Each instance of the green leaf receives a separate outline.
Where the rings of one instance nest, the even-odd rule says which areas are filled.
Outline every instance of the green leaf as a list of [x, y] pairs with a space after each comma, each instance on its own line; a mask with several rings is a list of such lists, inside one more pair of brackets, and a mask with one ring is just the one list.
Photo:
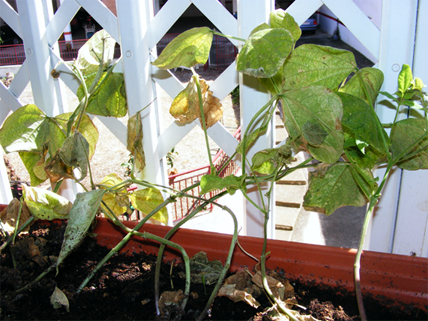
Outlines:
[[272, 11], [270, 14], [270, 24], [272, 28], [283, 28], [289, 31], [293, 37], [295, 43], [300, 37], [302, 32], [299, 26], [296, 22], [293, 17], [283, 10], [281, 9], [277, 9], [279, 10]]
[[[127, 103], [124, 88], [124, 78], [122, 73], [105, 72], [97, 85], [98, 89], [92, 94], [90, 96], [86, 112], [92, 114], [102, 116], [110, 117], [110, 116], [118, 118], [123, 117], [127, 114]], [[77, 91], [78, 100], [83, 100], [85, 95], [82, 84]], [[88, 87], [91, 85], [95, 78], [95, 74], [87, 78], [86, 83]]]
[[354, 75], [351, 78], [344, 86], [339, 89], [339, 92], [347, 93], [357, 97], [363, 100], [370, 105], [373, 105], [377, 97], [379, 91], [383, 83], [384, 76], [381, 70], [375, 68], [371, 68], [367, 67], [360, 70]]
[[44, 136], [40, 132], [47, 129], [43, 126], [46, 120], [46, 115], [36, 105], [30, 104], [19, 108], [6, 119], [0, 131], [0, 143], [6, 153], [21, 151], [41, 150], [41, 147], [45, 141], [41, 141], [40, 136]]
[[[258, 137], [264, 133], [267, 129], [268, 125], [261, 127], [260, 127], [256, 129], [249, 134], [238, 143], [236, 150], [236, 152], [242, 154], [245, 152], [247, 152], [251, 145], [256, 141]], [[245, 142], [245, 146], [244, 148], [244, 144]]]
[[78, 56], [75, 62], [75, 66], [86, 76], [97, 72], [102, 59], [103, 49], [104, 46], [104, 60], [106, 66], [110, 65], [113, 59], [114, 54], [114, 50], [116, 42], [105, 30], [101, 30], [96, 33], [79, 49]]
[[106, 190], [99, 189], [84, 193], [78, 193], [75, 201], [70, 211], [67, 226], [65, 232], [61, 250], [56, 263], [57, 265], [57, 273], [60, 265], [68, 255], [82, 243], [90, 226], [94, 219], [100, 205], [103, 196]]
[[388, 153], [384, 144], [382, 135], [388, 143], [388, 136], [382, 126], [378, 126], [379, 120], [374, 112], [373, 107], [367, 104], [367, 102], [355, 96], [345, 93], [338, 93], [343, 105], [343, 110], [342, 125], [348, 129], [352, 133], [363, 140], [365, 142], [372, 146], [382, 154]]
[[310, 44], [302, 45], [295, 49], [285, 63], [283, 71], [284, 78], [283, 89], [292, 89], [301, 88], [312, 85], [321, 85], [335, 91], [340, 85], [351, 73], [355, 71], [357, 67], [354, 56], [351, 52], [344, 50], [329, 47]]
[[[391, 133], [391, 147], [393, 159], [396, 160], [399, 156], [401, 160], [404, 156], [406, 159], [397, 163], [398, 167], [408, 170], [428, 169], [428, 137], [426, 120], [413, 118], [408, 118], [397, 122], [393, 127]], [[410, 158], [405, 157], [411, 155], [420, 150], [422, 150]], [[415, 142], [423, 136], [425, 137], [417, 143]]]
[[75, 178], [80, 181], [86, 177], [89, 163], [89, 144], [82, 134], [76, 131], [73, 135], [67, 138], [64, 143], [59, 152], [59, 155], [64, 163], [66, 165], [80, 170], [81, 174], [80, 178]]
[[351, 170], [351, 165], [342, 162], [330, 165], [325, 173], [316, 173], [310, 175], [310, 182], [308, 191], [304, 198], [304, 208], [308, 210], [315, 211], [328, 215], [332, 214], [337, 209], [343, 206], [351, 205], [352, 206], [362, 206], [368, 202], [364, 194], [355, 180]]
[[69, 219], [69, 213], [72, 207], [72, 203], [65, 198], [55, 193], [42, 189], [34, 187], [29, 187], [24, 184], [22, 184], [24, 200], [32, 215], [39, 219], [45, 220], [62, 219]]
[[146, 165], [143, 144], [143, 131], [141, 117], [140, 112], [137, 112], [136, 114], [128, 119], [127, 140], [127, 148], [130, 153], [134, 156], [134, 160], [135, 170], [138, 173], [142, 171]]
[[403, 94], [405, 93], [410, 86], [413, 80], [413, 77], [411, 69], [409, 65], [405, 64], [403, 64], [402, 68], [398, 77], [398, 90]]
[[276, 149], [266, 149], [256, 153], [252, 158], [252, 170], [261, 174], [268, 174], [266, 175], [272, 174], [275, 170], [275, 165], [273, 160], [277, 154], [278, 150]]
[[[343, 152], [343, 133], [341, 129], [342, 109], [342, 104], [338, 96], [333, 92], [321, 86], [314, 86], [301, 89], [291, 90], [282, 98], [284, 115], [284, 124], [292, 140], [295, 140], [296, 147], [307, 151], [314, 157], [319, 160], [326, 163], [333, 163], [337, 161]], [[316, 145], [310, 144], [320, 142], [324, 138], [320, 145]], [[309, 132], [310, 129], [314, 129], [314, 134]], [[306, 137], [310, 138], [309, 142]]]
[[257, 77], [262, 78], [269, 78], [273, 76], [277, 73], [292, 50], [294, 45], [294, 39], [290, 32], [282, 28], [275, 28], [271, 29], [263, 29], [252, 34], [245, 43], [237, 58], [237, 71]]
[[164, 49], [157, 59], [152, 64], [161, 69], [170, 69], [180, 67], [192, 67], [198, 64], [205, 64], [208, 59], [213, 36], [213, 32], [207, 27], [203, 27], [199, 28], [194, 28], [184, 32], [172, 40]]
[[[143, 213], [144, 216], [148, 215], [160, 205], [164, 202], [164, 198], [159, 190], [155, 188], [147, 188], [143, 189], [140, 189], [136, 191], [129, 195], [130, 200], [133, 207]], [[166, 207], [162, 207], [152, 218], [166, 225], [168, 222], [168, 213]]]
[[211, 191], [227, 189], [230, 195], [233, 195], [236, 191], [240, 189], [245, 188], [245, 179], [247, 175], [238, 176], [230, 175], [223, 178], [217, 176], [213, 174], [207, 174], [209, 175], [204, 175], [201, 179], [200, 185], [201, 189], [201, 194], [205, 194], [211, 192]]
[[[118, 190], [108, 190], [106, 194], [104, 194], [102, 201], [107, 205], [109, 209], [113, 211], [116, 216], [120, 215], [126, 212], [130, 205], [130, 200], [128, 196], [128, 193], [125, 185], [122, 189]], [[108, 189], [119, 184], [123, 183], [123, 181], [117, 174], [113, 173], [106, 176], [100, 184], [100, 189]], [[104, 213], [110, 213], [106, 207], [101, 203], [101, 208]]]

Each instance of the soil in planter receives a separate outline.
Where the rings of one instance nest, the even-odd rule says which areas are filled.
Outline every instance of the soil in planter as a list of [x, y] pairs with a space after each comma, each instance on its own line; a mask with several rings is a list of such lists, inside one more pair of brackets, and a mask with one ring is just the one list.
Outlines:
[[[48, 267], [59, 253], [66, 224], [58, 225], [54, 228], [36, 222], [27, 236], [19, 238], [14, 246], [3, 251], [0, 265], [1, 307], [0, 314], [1, 320], [156, 320], [153, 289], [154, 285], [155, 256], [138, 253], [130, 256], [116, 255], [97, 273], [95, 277], [81, 293], [75, 294], [78, 287], [83, 280], [103, 257], [108, 253], [109, 249], [99, 246], [94, 239], [87, 237], [81, 247], [68, 257], [56, 277], [54, 271], [48, 274], [29, 290], [18, 294], [15, 291], [33, 280]], [[291, 281], [295, 287], [296, 295], [300, 304], [309, 308], [306, 312], [321, 320], [357, 320], [356, 315], [355, 299], [350, 295], [302, 284], [297, 281]], [[225, 297], [217, 297], [210, 311], [209, 320], [263, 320], [263, 308], [255, 309], [244, 303], [234, 303]], [[194, 320], [205, 304], [213, 287], [191, 284], [191, 294], [183, 319]], [[171, 273], [171, 266], [164, 263], [162, 267], [161, 284], [161, 292], [182, 289], [185, 282], [175, 274], [183, 269], [179, 266], [174, 266]], [[388, 320], [418, 319], [426, 320], [426, 314], [414, 315], [401, 314], [395, 315], [378, 306], [367, 306], [369, 319]], [[64, 307], [55, 310], [50, 303], [50, 298], [56, 286], [62, 290], [68, 298], [70, 305], [69, 313]], [[259, 297], [258, 301], [265, 307], [269, 305], [269, 300]], [[174, 317], [173, 309], [170, 317]]]

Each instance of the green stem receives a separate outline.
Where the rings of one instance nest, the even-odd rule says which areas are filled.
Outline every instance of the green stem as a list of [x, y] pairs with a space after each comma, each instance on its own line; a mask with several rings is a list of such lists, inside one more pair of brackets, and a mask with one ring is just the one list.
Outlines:
[[361, 257], [367, 233], [368, 229], [375, 205], [376, 205], [380, 197], [381, 192], [386, 182], [393, 165], [391, 162], [387, 167], [381, 183], [376, 191], [370, 199], [369, 206], [365, 216], [361, 233], [360, 240], [354, 263], [354, 275], [355, 289], [357, 301], [358, 306], [361, 320], [366, 321], [367, 319], [364, 306], [362, 293], [361, 288], [360, 268], [361, 266]]
[[[21, 232], [35, 220], [34, 216], [31, 216], [18, 230], [17, 234], [21, 233]], [[1, 254], [2, 250], [12, 243], [13, 239], [12, 235], [10, 235], [6, 241], [0, 247], [0, 252]]]
[[215, 168], [213, 164], [212, 159], [209, 142], [204, 112], [203, 105], [203, 101], [202, 94], [199, 81], [199, 77], [196, 73], [193, 68], [191, 68], [193, 75], [192, 77], [194, 78], [197, 88], [200, 111], [202, 126], [204, 134], [207, 151], [211, 170], [211, 173], [214, 174], [216, 173]]
[[241, 38], [229, 35], [226, 35], [222, 33], [216, 31], [212, 31], [214, 35], [216, 35], [221, 36], [226, 38], [231, 39], [237, 40], [245, 43], [246, 41], [246, 39]]

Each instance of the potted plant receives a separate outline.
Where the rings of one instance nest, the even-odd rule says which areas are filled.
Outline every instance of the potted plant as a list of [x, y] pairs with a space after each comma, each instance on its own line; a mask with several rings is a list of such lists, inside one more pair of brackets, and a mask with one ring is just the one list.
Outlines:
[[[31, 213], [30, 222], [35, 219], [67, 219], [68, 223], [59, 257], [36, 281], [53, 270], [60, 272], [62, 263], [84, 239], [100, 209], [114, 225], [99, 219], [96, 231], [100, 243], [105, 244], [107, 239], [113, 242], [112, 249], [81, 285], [78, 291], [84, 288], [99, 268], [119, 251], [148, 240], [158, 242], [155, 291], [155, 306], [160, 316], [159, 270], [166, 245], [179, 252], [184, 262], [186, 279], [184, 293], [177, 303], [182, 312], [190, 295], [191, 265], [188, 255], [203, 250], [225, 262], [216, 279], [216, 285], [199, 319], [204, 319], [232, 264], [255, 264], [236, 248], [238, 239], [235, 215], [226, 206], [222, 206], [234, 220], [235, 232], [221, 247], [223, 251], [216, 251], [211, 244], [204, 243], [206, 233], [190, 232], [197, 241], [197, 248], [182, 245], [187, 236], [180, 227], [210, 203], [214, 203], [227, 193], [233, 194], [238, 189], [247, 197], [246, 186], [275, 181], [298, 169], [315, 167], [303, 205], [329, 215], [340, 206], [369, 204], [358, 251], [354, 254], [342, 249], [317, 248], [312, 251], [309, 246], [284, 243], [264, 239], [240, 238], [241, 249], [259, 242], [255, 250], [259, 254], [260, 285], [273, 303], [273, 310], [289, 319], [302, 318], [296, 311], [290, 309], [270, 283], [266, 268], [287, 268], [287, 273], [300, 272], [302, 279], [310, 276], [320, 253], [327, 251], [343, 262], [321, 267], [321, 276], [316, 281], [327, 278], [327, 283], [340, 283], [345, 288], [353, 288], [350, 259], [355, 255], [354, 272], [356, 294], [362, 320], [366, 318], [362, 301], [360, 274], [362, 247], [370, 218], [391, 169], [395, 166], [411, 170], [428, 168], [427, 104], [421, 80], [413, 77], [407, 65], [401, 71], [396, 94], [381, 93], [396, 101], [397, 116], [392, 124], [380, 124], [373, 107], [383, 81], [382, 71], [372, 68], [357, 69], [353, 55], [347, 51], [315, 45], [294, 46], [302, 33], [295, 20], [281, 9], [270, 14], [270, 23], [256, 27], [247, 39], [239, 39], [245, 44], [237, 58], [237, 70], [258, 78], [273, 96], [259, 111], [247, 127], [235, 153], [241, 156], [243, 167], [239, 176], [218, 177], [210, 156], [207, 129], [222, 117], [222, 109], [218, 99], [214, 97], [207, 84], [195, 72], [188, 85], [173, 101], [170, 112], [180, 122], [194, 121], [198, 117], [204, 131], [211, 171], [193, 186], [181, 191], [157, 186], [137, 178], [132, 173], [130, 179], [123, 181], [116, 175], [108, 175], [99, 185], [91, 181], [92, 190], [81, 193], [73, 204], [52, 193], [24, 186], [24, 200], [18, 207], [18, 219], [26, 205]], [[19, 151], [30, 173], [33, 185], [48, 178], [58, 186], [66, 177], [80, 182], [90, 171], [89, 160], [95, 145], [96, 131], [87, 113], [120, 117], [126, 113], [126, 100], [123, 94], [123, 76], [113, 73], [110, 64], [111, 41], [104, 31], [92, 37], [72, 67], [81, 83], [78, 93], [80, 104], [72, 114], [47, 117], [34, 105], [24, 106], [6, 120], [0, 132], [0, 141], [6, 152]], [[205, 27], [188, 30], [173, 40], [154, 63], [159, 68], [192, 67], [207, 60], [213, 34], [220, 34]], [[405, 303], [416, 296], [418, 300], [412, 302], [426, 312], [423, 286], [427, 285], [425, 259], [405, 258], [365, 252], [362, 270], [370, 276], [367, 281], [384, 267], [379, 260], [388, 260], [397, 266], [414, 265], [415, 277], [403, 277], [407, 286], [398, 292], [415, 292], [403, 299]], [[283, 109], [285, 127], [289, 135], [285, 144], [280, 147], [259, 151], [249, 160], [246, 155], [254, 142], [265, 132], [277, 106]], [[181, 197], [195, 198], [200, 204], [172, 229], [144, 224], [151, 218], [166, 223], [167, 214], [165, 206]], [[128, 147], [134, 158], [134, 174], [144, 166], [145, 160], [141, 141], [142, 133], [140, 113], [136, 113], [128, 122]], [[116, 217], [127, 210], [129, 204], [146, 214], [143, 220], [133, 225], [124, 224]], [[422, 109], [422, 118], [397, 120], [403, 106]], [[367, 284], [363, 277], [363, 290], [376, 295], [387, 295], [388, 291], [379, 288], [386, 283]], [[312, 156], [297, 167], [290, 167], [292, 154], [305, 150]], [[384, 164], [387, 168], [384, 177], [378, 179], [373, 176], [374, 169]], [[401, 284], [402, 280], [385, 271], [384, 280]], [[269, 216], [269, 203], [257, 207], [264, 215], [266, 224]], [[186, 192], [198, 185], [202, 188], [201, 196], [193, 196]], [[209, 199], [202, 196], [214, 190], [223, 191]], [[128, 191], [129, 184], [137, 184], [143, 187], [136, 191]], [[123, 233], [119, 241], [111, 232], [119, 229]], [[303, 255], [298, 265], [292, 255], [298, 253]], [[369, 268], [369, 262], [376, 266], [375, 270]], [[161, 191], [170, 196], [164, 200]], [[11, 237], [2, 248], [12, 242]], [[392, 128], [389, 135], [385, 127]], [[236, 260], [245, 256], [244, 262]], [[104, 233], [102, 227], [110, 228]]]

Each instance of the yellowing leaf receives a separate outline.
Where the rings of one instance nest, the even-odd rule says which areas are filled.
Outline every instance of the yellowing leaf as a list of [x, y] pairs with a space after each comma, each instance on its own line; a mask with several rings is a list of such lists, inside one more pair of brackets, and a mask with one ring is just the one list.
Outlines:
[[[113, 211], [115, 215], [120, 215], [125, 213], [130, 204], [130, 202], [126, 188], [124, 188], [118, 191], [109, 191], [103, 196], [103, 200], [109, 208]], [[117, 185], [123, 182], [123, 181], [117, 174], [113, 173], [106, 176], [101, 183], [101, 188], [104, 189]], [[104, 213], [109, 213], [108, 209], [104, 205], [100, 205]]]
[[[143, 213], [144, 217], [150, 213], [158, 206], [164, 201], [163, 197], [161, 193], [158, 189], [154, 188], [147, 188], [141, 189], [136, 191], [129, 195], [130, 200], [133, 207], [139, 211]], [[166, 207], [164, 207], [156, 213], [152, 218], [166, 225], [168, 221], [168, 215]]]
[[128, 119], [127, 140], [127, 148], [134, 157], [134, 161], [135, 169], [137, 173], [142, 171], [146, 164], [145, 159], [145, 155], [143, 145], [143, 132], [140, 111], [133, 116]]
[[152, 64], [161, 69], [170, 69], [182, 66], [185, 67], [191, 67], [197, 64], [205, 64], [208, 59], [213, 36], [213, 32], [207, 27], [203, 27], [199, 28], [194, 28], [184, 32], [172, 40]]
[[32, 215], [39, 219], [45, 220], [62, 219], [68, 219], [68, 215], [72, 207], [72, 203], [65, 198], [55, 193], [38, 188], [34, 187], [29, 187], [23, 184], [23, 195], [25, 202], [29, 209]]
[[[185, 89], [179, 93], [172, 103], [170, 109], [170, 114], [180, 122], [189, 122], [195, 120], [198, 116], [202, 125], [198, 93], [195, 76], [194, 75]], [[199, 79], [202, 95], [204, 116], [207, 128], [212, 126], [223, 117], [223, 108], [218, 98], [213, 95], [204, 79]]]

